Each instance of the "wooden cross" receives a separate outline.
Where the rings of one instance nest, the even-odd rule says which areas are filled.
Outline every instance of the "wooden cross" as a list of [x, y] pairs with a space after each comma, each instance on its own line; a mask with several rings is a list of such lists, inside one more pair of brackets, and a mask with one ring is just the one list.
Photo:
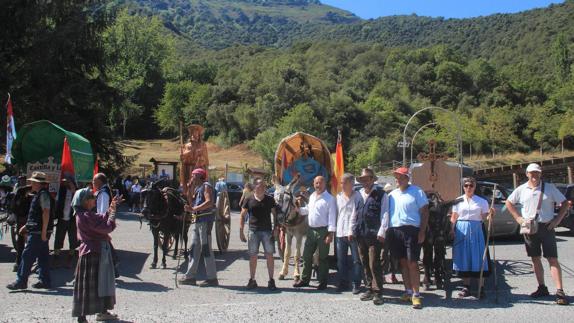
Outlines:
[[449, 157], [444, 154], [436, 154], [436, 141], [431, 139], [428, 143], [429, 147], [429, 153], [419, 153], [416, 158], [421, 161], [430, 161], [430, 165], [431, 173], [429, 177], [429, 180], [431, 184], [432, 190], [435, 191], [435, 184], [438, 178], [435, 167], [435, 162], [438, 160], [445, 160]]

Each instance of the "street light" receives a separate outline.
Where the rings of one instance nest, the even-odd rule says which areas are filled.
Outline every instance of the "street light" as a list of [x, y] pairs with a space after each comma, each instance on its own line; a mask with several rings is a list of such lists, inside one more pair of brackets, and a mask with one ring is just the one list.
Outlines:
[[407, 168], [406, 151], [406, 145], [407, 147], [406, 138], [406, 132], [409, 125], [413, 118], [420, 113], [427, 110], [436, 109], [450, 114], [455, 125], [456, 123], [457, 139], [457, 146], [459, 153], [459, 162], [462, 166], [463, 159], [462, 152], [462, 143], [461, 136], [460, 123], [458, 118], [455, 113], [449, 110], [439, 107], [431, 106], [422, 109], [414, 113], [409, 119], [403, 130], [403, 138], [402, 142], [403, 150], [403, 166]]

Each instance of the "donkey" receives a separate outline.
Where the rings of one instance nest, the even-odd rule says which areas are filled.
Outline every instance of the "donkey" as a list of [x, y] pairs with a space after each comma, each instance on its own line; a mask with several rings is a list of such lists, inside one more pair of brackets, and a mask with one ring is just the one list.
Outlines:
[[283, 266], [278, 278], [280, 280], [284, 280], [287, 275], [291, 253], [292, 240], [294, 236], [296, 240], [296, 252], [294, 258], [294, 280], [297, 281], [301, 278], [299, 269], [300, 265], [302, 240], [306, 234], [309, 227], [306, 215], [302, 215], [296, 211], [296, 198], [294, 192], [294, 188], [299, 180], [299, 176], [295, 176], [291, 182], [287, 186], [282, 186], [279, 179], [274, 176], [273, 180], [275, 187], [274, 198], [278, 206], [278, 221], [281, 228], [285, 233], [285, 241], [286, 245], [284, 250], [283, 259]]
[[438, 193], [426, 193], [429, 200], [429, 217], [427, 230], [423, 244], [423, 250], [424, 254], [423, 258], [424, 274], [423, 284], [426, 290], [430, 290], [430, 286], [433, 282], [431, 277], [434, 277], [434, 283], [438, 289], [444, 289], [448, 279], [448, 270], [446, 266], [446, 248], [450, 226], [449, 208], [460, 201], [458, 199], [450, 202], [444, 202]]
[[187, 233], [189, 226], [188, 222], [183, 223], [181, 216], [184, 212], [185, 201], [179, 195], [178, 191], [169, 187], [165, 187], [160, 190], [162, 183], [158, 182], [147, 186], [141, 193], [142, 209], [142, 216], [147, 219], [154, 239], [154, 257], [151, 266], [152, 270], [157, 267], [158, 255], [157, 251], [160, 240], [159, 238], [160, 232], [163, 233], [162, 258], [162, 268], [166, 269], [166, 255], [169, 250], [169, 242], [172, 236], [175, 238], [175, 247], [172, 259], [176, 259], [178, 252], [178, 243], [181, 237], [184, 244], [184, 256], [187, 256]]

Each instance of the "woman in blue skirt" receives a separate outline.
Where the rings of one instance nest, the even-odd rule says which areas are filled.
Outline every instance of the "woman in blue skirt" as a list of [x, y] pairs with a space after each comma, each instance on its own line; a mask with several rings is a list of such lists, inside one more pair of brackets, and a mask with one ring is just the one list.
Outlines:
[[[461, 201], [453, 206], [451, 219], [452, 225], [451, 235], [454, 235], [453, 252], [453, 270], [457, 272], [458, 276], [463, 278], [464, 288], [458, 293], [459, 297], [465, 297], [470, 296], [470, 286], [471, 278], [478, 279], [480, 275], [481, 265], [483, 265], [483, 256], [485, 245], [485, 237], [482, 223], [489, 215], [494, 215], [494, 209], [489, 209], [488, 202], [484, 199], [474, 194], [476, 186], [476, 182], [473, 177], [463, 178], [464, 194], [459, 198]], [[487, 277], [489, 273], [489, 260], [484, 262], [484, 269], [483, 276]]]

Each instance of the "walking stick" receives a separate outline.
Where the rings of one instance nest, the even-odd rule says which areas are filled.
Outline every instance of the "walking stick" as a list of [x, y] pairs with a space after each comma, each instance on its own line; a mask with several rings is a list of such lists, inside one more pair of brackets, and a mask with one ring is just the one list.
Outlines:
[[[181, 258], [179, 255], [176, 255], [178, 260], [177, 263], [175, 277], [175, 284], [176, 288], [179, 288], [178, 283], [178, 275], [180, 266], [180, 262]], [[183, 238], [184, 230], [186, 222], [187, 215], [184, 211], [184, 215], [182, 219], [181, 237]], [[176, 237], [177, 240], [180, 237]], [[185, 251], [187, 251], [186, 249]]]
[[[492, 221], [492, 217], [493, 216], [489, 215], [488, 220], [488, 224], [487, 235], [482, 260], [480, 271], [479, 280], [478, 296], [479, 300], [481, 297], [481, 293], [483, 286], [484, 282], [483, 281], [484, 265], [486, 261], [487, 257], [489, 243], [491, 232], [492, 226], [493, 228]], [[491, 200], [491, 203], [489, 211], [490, 214], [490, 209], [492, 209], [494, 204], [494, 198], [495, 200], [494, 193], [495, 193], [497, 188], [497, 184], [494, 184], [493, 193]], [[496, 264], [494, 264], [495, 268], [496, 271]], [[496, 285], [496, 281], [495, 279], [495, 283]], [[495, 275], [496, 277], [496, 272]]]

